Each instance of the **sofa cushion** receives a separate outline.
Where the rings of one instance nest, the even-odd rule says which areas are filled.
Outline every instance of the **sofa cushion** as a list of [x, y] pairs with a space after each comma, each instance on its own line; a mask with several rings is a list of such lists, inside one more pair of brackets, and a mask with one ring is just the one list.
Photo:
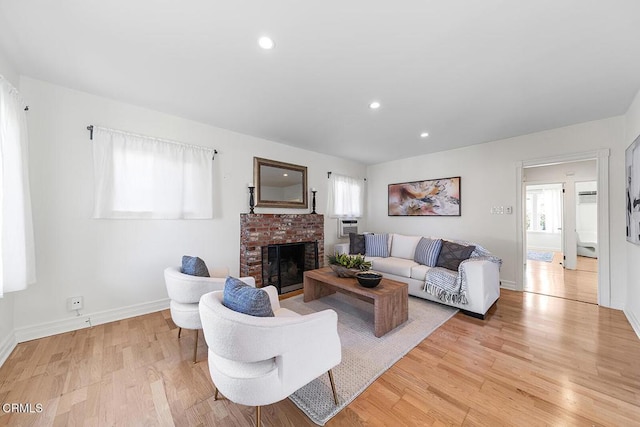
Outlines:
[[425, 281], [427, 272], [432, 268], [426, 265], [418, 264], [418, 265], [412, 268], [411, 271], [411, 278], [417, 280], [421, 281]]
[[408, 236], [397, 234], [392, 235], [391, 257], [394, 257], [408, 259], [414, 259], [414, 255], [417, 245], [421, 238], [420, 236]]
[[205, 277], [210, 277], [210, 275], [206, 265], [204, 261], [198, 257], [188, 256], [182, 256], [182, 265], [181, 272], [185, 274], [196, 276]]
[[440, 253], [436, 266], [445, 268], [450, 270], [457, 271], [461, 262], [469, 258], [476, 246], [466, 246], [448, 241], [443, 241]]
[[414, 260], [419, 263], [427, 266], [432, 267], [436, 266], [441, 249], [442, 245], [442, 239], [432, 239], [422, 237], [418, 243], [415, 251]]
[[402, 258], [389, 257], [385, 258], [379, 258], [374, 260], [372, 264], [372, 269], [379, 272], [384, 273], [393, 274], [399, 276], [406, 277], [410, 277], [412, 268], [419, 265], [412, 260], [408, 260]]
[[262, 317], [274, 317], [269, 296], [266, 291], [250, 286], [238, 279], [230, 276], [226, 279], [223, 296], [223, 305], [228, 308], [234, 311], [253, 316]]
[[388, 234], [365, 234], [365, 242], [366, 256], [371, 257], [389, 257]]
[[365, 242], [365, 238], [363, 234], [349, 233], [349, 241], [350, 239], [349, 248], [349, 254], [358, 254], [365, 255], [366, 252], [365, 247], [366, 249]]

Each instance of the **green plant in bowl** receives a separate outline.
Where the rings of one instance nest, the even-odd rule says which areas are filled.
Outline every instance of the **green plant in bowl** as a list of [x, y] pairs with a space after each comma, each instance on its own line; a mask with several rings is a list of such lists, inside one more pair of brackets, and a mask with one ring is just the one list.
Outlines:
[[359, 254], [355, 255], [341, 254], [335, 254], [333, 255], [329, 255], [328, 258], [329, 264], [334, 265], [339, 265], [351, 269], [357, 269], [363, 271], [369, 270], [372, 264], [368, 261], [365, 261], [365, 257]]
[[339, 277], [355, 277], [355, 274], [361, 271], [368, 271], [371, 267], [371, 262], [366, 261], [363, 255], [334, 254], [327, 257], [331, 268]]

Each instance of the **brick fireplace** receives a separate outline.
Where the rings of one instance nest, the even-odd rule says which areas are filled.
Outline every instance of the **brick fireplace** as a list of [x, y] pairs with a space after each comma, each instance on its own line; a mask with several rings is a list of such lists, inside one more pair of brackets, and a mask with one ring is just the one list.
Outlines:
[[263, 267], [262, 263], [263, 255], [262, 246], [282, 244], [317, 242], [317, 251], [319, 266], [324, 265], [324, 216], [319, 214], [241, 214], [240, 247], [240, 276], [251, 276], [255, 278], [257, 287], [263, 286]]

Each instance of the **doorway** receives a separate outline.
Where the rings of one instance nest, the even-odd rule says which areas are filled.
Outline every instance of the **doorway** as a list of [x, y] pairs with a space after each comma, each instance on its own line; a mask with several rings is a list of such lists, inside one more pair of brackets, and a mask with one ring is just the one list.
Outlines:
[[608, 149], [596, 152], [570, 156], [552, 161], [524, 162], [519, 170], [518, 213], [519, 246], [521, 256], [522, 290], [596, 304], [608, 305], [610, 296], [608, 273], [608, 241], [600, 246], [599, 241], [603, 230], [608, 230], [608, 185], [603, 182], [608, 180]]

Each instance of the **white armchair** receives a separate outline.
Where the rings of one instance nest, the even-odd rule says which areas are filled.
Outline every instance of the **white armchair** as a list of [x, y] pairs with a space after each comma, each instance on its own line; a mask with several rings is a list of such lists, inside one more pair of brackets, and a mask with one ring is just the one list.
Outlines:
[[[182, 273], [180, 267], [169, 267], [164, 270], [164, 274], [167, 291], [170, 299], [170, 309], [173, 322], [179, 327], [178, 337], [180, 339], [182, 328], [195, 330], [195, 342], [193, 356], [193, 363], [196, 363], [198, 339], [198, 330], [202, 328], [198, 307], [200, 297], [205, 294], [216, 290], [220, 290], [224, 288], [225, 281], [230, 271], [226, 267], [209, 269], [209, 273], [211, 277], [204, 277], [189, 275]], [[250, 285], [255, 287], [255, 280], [251, 277], [245, 277], [240, 279]]]
[[219, 391], [231, 401], [256, 408], [256, 425], [260, 427], [260, 407], [280, 401], [324, 373], [328, 371], [335, 404], [338, 401], [331, 369], [341, 362], [341, 345], [337, 330], [337, 314], [332, 309], [306, 315], [301, 315], [280, 306], [276, 288], [272, 286], [262, 288], [268, 293], [275, 317], [255, 317], [233, 311], [222, 304], [223, 291], [216, 291], [202, 296], [199, 307], [205, 339], [209, 347], [208, 356], [209, 371], [215, 387], [215, 401]]

